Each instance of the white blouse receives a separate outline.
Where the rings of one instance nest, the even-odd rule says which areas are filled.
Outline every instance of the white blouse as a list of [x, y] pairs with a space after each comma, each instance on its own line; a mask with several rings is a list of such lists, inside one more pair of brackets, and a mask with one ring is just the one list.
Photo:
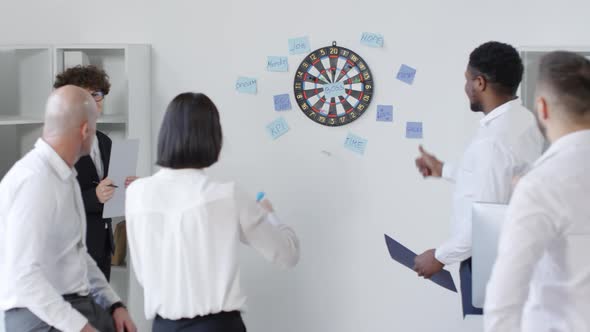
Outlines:
[[137, 180], [128, 188], [126, 206], [127, 230], [131, 257], [135, 273], [144, 290], [146, 318], [153, 319], [157, 314], [168, 319], [190, 318], [227, 311], [243, 310], [246, 299], [240, 288], [238, 257], [238, 250], [240, 242], [255, 248], [268, 260], [283, 267], [293, 267], [299, 260], [299, 242], [293, 230], [287, 226], [280, 223], [275, 215], [267, 212], [252, 198], [237, 190], [233, 183], [217, 183], [210, 180], [203, 171], [192, 169], [162, 169], [153, 176]]

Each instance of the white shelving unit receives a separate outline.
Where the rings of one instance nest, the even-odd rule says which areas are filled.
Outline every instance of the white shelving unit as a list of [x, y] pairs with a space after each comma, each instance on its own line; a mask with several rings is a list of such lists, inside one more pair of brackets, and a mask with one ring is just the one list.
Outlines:
[[521, 86], [521, 96], [523, 100], [524, 106], [530, 110], [534, 111], [535, 107], [534, 100], [535, 86], [538, 75], [538, 69], [540, 61], [543, 55], [551, 52], [560, 50], [574, 52], [582, 55], [590, 59], [590, 46], [526, 46], [524, 47], [520, 47], [519, 50], [523, 63], [525, 69]]
[[[69, 52], [81, 52], [88, 63], [104, 69], [110, 77], [111, 90], [105, 99], [103, 115], [98, 120], [98, 130], [105, 132], [112, 140], [131, 138], [139, 139], [140, 145], [137, 176], [150, 175], [153, 163], [151, 155], [151, 49], [149, 45], [135, 44], [90, 45], [12, 45], [0, 46], [0, 156], [0, 178], [2, 178], [14, 163], [30, 150], [36, 140], [41, 135], [46, 100], [52, 90], [52, 86], [56, 75], [64, 70], [64, 53]], [[129, 256], [127, 256], [127, 265], [122, 267], [113, 267], [111, 275], [111, 284], [127, 305], [135, 320], [141, 320], [143, 316], [143, 296], [131, 270]], [[147, 328], [146, 322], [138, 321], [138, 327], [142, 330]], [[0, 331], [3, 331], [4, 322], [0, 313]], [[123, 219], [118, 217], [115, 223]]]

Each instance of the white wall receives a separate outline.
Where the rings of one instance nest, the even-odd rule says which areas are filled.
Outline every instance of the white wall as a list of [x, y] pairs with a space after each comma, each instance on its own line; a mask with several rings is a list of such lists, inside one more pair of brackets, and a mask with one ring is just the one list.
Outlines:
[[[447, 235], [451, 188], [443, 183], [422, 180], [413, 167], [418, 142], [403, 139], [405, 121], [424, 121], [425, 146], [445, 158], [456, 158], [474, 131], [478, 117], [470, 113], [463, 92], [463, 73], [469, 52], [480, 43], [494, 39], [518, 45], [590, 45], [589, 1], [437, 1], [363, 1], [341, 0], [277, 2], [265, 1], [124, 1], [106, 0], [92, 3], [70, 0], [35, 1], [29, 0], [10, 1], [0, 0], [0, 43], [148, 43], [153, 45], [153, 118], [155, 139], [165, 106], [174, 95], [185, 90], [206, 92], [221, 109], [226, 141], [222, 161], [211, 171], [220, 178], [235, 179], [253, 192], [261, 189], [267, 192], [285, 221], [294, 226], [300, 236], [303, 251], [300, 265], [292, 271], [278, 271], [248, 249], [244, 248], [243, 281], [250, 300], [246, 319], [251, 331], [273, 332], [328, 331], [480, 331], [481, 319], [462, 320], [458, 296], [421, 280], [389, 259], [382, 236], [386, 232], [418, 251], [438, 245]], [[292, 76], [302, 57], [290, 56], [290, 74], [265, 73], [266, 55], [287, 55], [287, 38], [308, 34], [315, 49], [335, 41], [358, 52], [367, 61], [375, 77], [376, 95], [368, 114], [344, 128], [324, 128], [310, 121], [297, 109], [284, 114], [293, 130], [275, 142], [268, 140], [263, 127], [277, 116], [272, 109], [272, 94], [292, 91]], [[364, 157], [358, 157], [342, 149], [344, 137], [349, 130], [370, 140]], [[258, 96], [237, 95], [232, 88], [237, 75], [259, 77]], [[386, 46], [383, 50], [366, 48], [357, 43], [363, 31], [384, 33]], [[395, 72], [402, 62], [418, 68], [416, 83], [411, 88], [395, 80]], [[375, 104], [394, 104], [394, 124], [375, 122]], [[332, 152], [331, 158], [321, 154], [321, 149]]]

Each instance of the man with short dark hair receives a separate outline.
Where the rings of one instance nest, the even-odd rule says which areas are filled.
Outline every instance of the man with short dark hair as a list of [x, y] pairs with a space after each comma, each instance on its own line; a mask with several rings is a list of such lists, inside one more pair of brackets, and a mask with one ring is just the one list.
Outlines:
[[497, 259], [488, 285], [485, 306], [485, 330], [489, 332], [590, 332], [590, 266], [588, 256], [590, 252], [590, 177], [587, 172], [590, 168], [590, 61], [577, 54], [565, 52], [552, 52], [542, 58], [536, 93], [536, 113], [539, 125], [547, 139], [551, 142], [551, 147], [536, 163], [533, 169], [519, 181], [511, 201], [501, 235]]
[[481, 309], [471, 306], [471, 211], [473, 202], [508, 203], [511, 196], [513, 178], [522, 174], [541, 154], [543, 147], [543, 139], [536, 125], [533, 114], [522, 106], [516, 95], [523, 73], [523, 66], [519, 54], [512, 46], [497, 42], [488, 42], [478, 47], [471, 53], [465, 76], [465, 92], [470, 102], [471, 111], [484, 113], [477, 134], [467, 148], [458, 167], [440, 161], [420, 147], [421, 156], [416, 159], [416, 164], [423, 177], [442, 177], [456, 184], [453, 195], [452, 236], [436, 249], [431, 249], [418, 256], [415, 261], [415, 270], [419, 276], [429, 278], [447, 265], [461, 262], [461, 283], [464, 313], [481, 314]]

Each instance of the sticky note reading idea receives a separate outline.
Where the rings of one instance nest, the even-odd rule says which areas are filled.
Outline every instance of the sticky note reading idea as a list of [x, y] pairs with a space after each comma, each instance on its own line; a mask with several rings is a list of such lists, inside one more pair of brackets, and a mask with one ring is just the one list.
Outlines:
[[340, 96], [345, 94], [345, 86], [343, 82], [338, 82], [336, 83], [331, 83], [323, 85], [324, 93], [327, 99]]
[[377, 113], [376, 120], [382, 122], [393, 122], [393, 106], [391, 105], [378, 105], [377, 108]]
[[258, 93], [257, 92], [257, 80], [254, 78], [243, 77], [239, 77], [236, 82], [235, 87], [236, 90], [241, 93], [254, 94]]
[[291, 104], [289, 94], [283, 94], [279, 95], [276, 95], [273, 97], [274, 101], [274, 105], [275, 111], [284, 111], [291, 110]]
[[422, 139], [423, 137], [423, 127], [422, 122], [407, 122], [406, 127], [406, 138], [413, 139]]
[[349, 133], [346, 138], [344, 143], [344, 147], [347, 149], [352, 151], [360, 155], [363, 155], [365, 151], [368, 142], [367, 140], [355, 135], [351, 133]]
[[279, 118], [275, 120], [266, 126], [267, 131], [270, 136], [273, 140], [275, 140], [289, 131], [290, 129], [286, 121], [283, 117], [279, 117]]
[[305, 37], [292, 38], [288, 40], [289, 50], [289, 54], [292, 55], [309, 53], [310, 51], [310, 46], [309, 39], [306, 35]]
[[413, 68], [404, 64], [402, 64], [397, 75], [397, 79], [410, 85], [412, 85], [414, 81], [416, 74], [417, 70]]
[[364, 32], [361, 37], [361, 44], [371, 47], [379, 48], [383, 47], [384, 41], [383, 35], [376, 33], [374, 33]]
[[267, 59], [267, 71], [274, 72], [287, 72], [288, 70], [288, 59], [287, 57], [275, 56], [268, 56]]

